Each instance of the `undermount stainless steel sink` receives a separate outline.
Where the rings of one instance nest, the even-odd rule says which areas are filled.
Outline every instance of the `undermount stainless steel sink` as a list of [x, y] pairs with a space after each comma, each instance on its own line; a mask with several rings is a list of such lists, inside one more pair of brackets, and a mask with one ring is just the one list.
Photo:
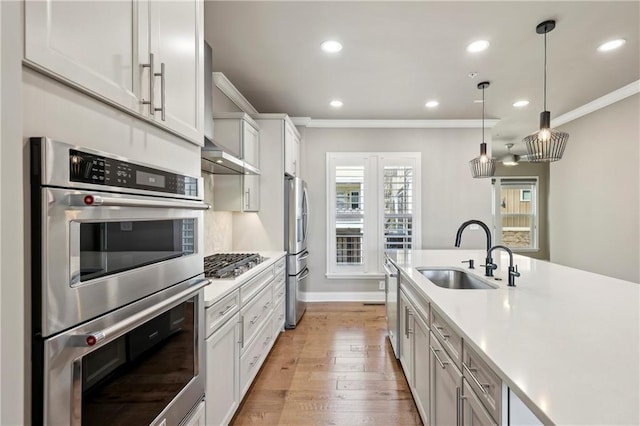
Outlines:
[[416, 269], [434, 284], [442, 288], [466, 290], [475, 289], [495, 289], [499, 287], [487, 283], [476, 276], [461, 269], [449, 268], [425, 267], [418, 267]]

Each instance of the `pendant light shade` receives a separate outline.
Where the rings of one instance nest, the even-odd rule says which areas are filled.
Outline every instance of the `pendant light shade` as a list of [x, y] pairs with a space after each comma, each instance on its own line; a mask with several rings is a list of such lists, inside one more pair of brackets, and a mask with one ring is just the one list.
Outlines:
[[491, 177], [495, 174], [496, 164], [495, 160], [487, 155], [487, 145], [484, 140], [484, 90], [491, 84], [486, 81], [478, 84], [478, 89], [481, 89], [483, 94], [482, 103], [483, 107], [482, 114], [482, 142], [480, 145], [480, 155], [469, 162], [471, 173], [473, 178], [482, 178]]
[[568, 133], [555, 130], [550, 128], [550, 112], [546, 110], [546, 63], [547, 57], [546, 34], [554, 29], [556, 24], [552, 19], [541, 23], [536, 27], [537, 34], [544, 34], [544, 91], [543, 95], [544, 103], [544, 110], [540, 115], [540, 130], [537, 132], [524, 138], [523, 141], [527, 149], [529, 158], [531, 162], [548, 162], [560, 160], [562, 157], [569, 137]]

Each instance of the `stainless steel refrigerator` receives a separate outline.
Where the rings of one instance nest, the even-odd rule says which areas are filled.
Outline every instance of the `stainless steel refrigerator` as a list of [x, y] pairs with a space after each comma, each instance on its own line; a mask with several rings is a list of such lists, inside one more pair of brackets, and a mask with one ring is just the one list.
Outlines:
[[302, 291], [305, 281], [309, 275], [309, 270], [307, 266], [307, 259], [309, 255], [307, 248], [308, 214], [308, 201], [306, 184], [302, 179], [286, 177], [285, 182], [285, 246], [287, 252], [287, 275], [286, 302], [286, 328], [295, 328], [306, 309], [306, 304], [302, 299]]

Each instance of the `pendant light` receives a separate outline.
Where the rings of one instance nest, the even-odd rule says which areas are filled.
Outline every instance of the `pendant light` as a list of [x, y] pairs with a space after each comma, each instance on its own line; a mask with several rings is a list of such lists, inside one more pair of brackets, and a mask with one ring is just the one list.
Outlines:
[[491, 84], [487, 81], [478, 84], [477, 88], [482, 90], [482, 142], [480, 145], [480, 156], [473, 159], [469, 162], [470, 167], [473, 178], [481, 178], [490, 177], [494, 175], [496, 167], [496, 162], [487, 155], [487, 145], [484, 138], [484, 117], [485, 103], [484, 90]]
[[556, 24], [554, 20], [547, 20], [537, 25], [536, 32], [544, 35], [544, 110], [540, 115], [540, 129], [539, 131], [524, 138], [523, 140], [528, 152], [530, 161], [535, 162], [547, 162], [556, 161], [561, 159], [569, 137], [568, 133], [555, 130], [550, 128], [550, 113], [547, 109], [546, 104], [546, 93], [547, 79], [546, 75], [547, 61], [547, 34], [554, 29]]

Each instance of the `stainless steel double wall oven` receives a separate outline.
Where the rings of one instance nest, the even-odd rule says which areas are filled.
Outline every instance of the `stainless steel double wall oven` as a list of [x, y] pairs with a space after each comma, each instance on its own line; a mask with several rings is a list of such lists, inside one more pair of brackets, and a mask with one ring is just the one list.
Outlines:
[[204, 397], [203, 316], [203, 288], [209, 281], [204, 278], [202, 242], [199, 238], [204, 209], [202, 179], [91, 149], [42, 138], [31, 138], [32, 268], [32, 424], [113, 425], [179, 424]]

